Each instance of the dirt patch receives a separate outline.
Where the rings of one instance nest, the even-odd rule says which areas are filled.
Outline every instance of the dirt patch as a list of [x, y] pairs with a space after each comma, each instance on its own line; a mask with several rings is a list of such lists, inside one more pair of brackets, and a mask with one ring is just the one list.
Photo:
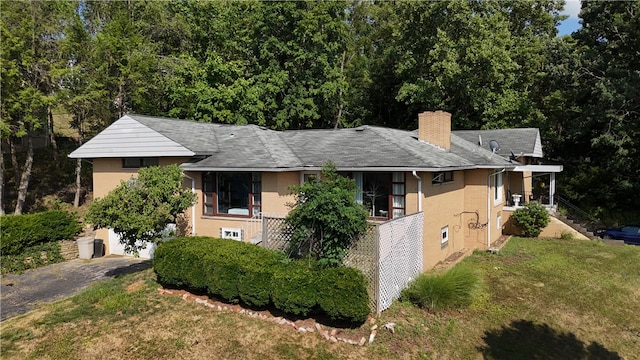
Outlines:
[[437, 271], [449, 269], [464, 259], [468, 255], [472, 253], [468, 249], [464, 248], [463, 249], [452, 254], [448, 256], [445, 260], [434, 267], [434, 270]]
[[507, 242], [510, 238], [510, 235], [501, 235], [498, 240], [497, 240], [493, 243], [493, 247], [498, 248], [502, 248]]
[[141, 280], [140, 280], [131, 284], [126, 287], [126, 291], [129, 293], [135, 292], [145, 287], [145, 282]]
[[344, 328], [328, 325], [326, 321], [310, 317], [304, 318], [293, 318], [289, 317], [275, 309], [253, 309], [237, 304], [232, 304], [204, 295], [194, 294], [188, 291], [180, 289], [166, 289], [161, 287], [157, 289], [161, 295], [179, 297], [186, 301], [192, 301], [209, 309], [209, 311], [217, 311], [233, 313], [259, 319], [277, 324], [303, 334], [312, 334], [317, 333], [326, 340], [333, 343], [342, 342], [353, 345], [365, 345], [373, 334], [374, 339], [378, 329], [375, 318], [370, 317], [360, 328]]

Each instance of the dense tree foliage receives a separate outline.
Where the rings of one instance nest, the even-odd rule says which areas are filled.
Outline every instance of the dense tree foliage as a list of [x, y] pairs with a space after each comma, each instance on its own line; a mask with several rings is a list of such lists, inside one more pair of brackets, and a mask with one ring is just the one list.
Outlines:
[[296, 198], [296, 202], [290, 205], [292, 209], [286, 218], [285, 222], [292, 230], [292, 238], [289, 251], [291, 255], [315, 259], [323, 266], [335, 267], [340, 265], [350, 246], [358, 237], [366, 233], [368, 214], [364, 207], [355, 200], [357, 190], [355, 181], [337, 174], [335, 164], [328, 163], [323, 166], [321, 177], [313, 177], [308, 181], [299, 186], [293, 186], [291, 190]]
[[[639, 208], [640, 163], [638, 151], [640, 98], [639, 1], [615, 2], [582, 2], [582, 28], [571, 36], [557, 37], [556, 26], [561, 19], [562, 0], [414, 2], [338, 1], [334, 2], [118, 1], [47, 1], [2, 2], [2, 151], [9, 156], [16, 144], [27, 144], [31, 134], [49, 130], [52, 110], [70, 114], [82, 142], [122, 115], [129, 112], [235, 124], [254, 123], [276, 129], [347, 127], [368, 123], [407, 129], [416, 128], [417, 112], [439, 108], [453, 113], [454, 129], [536, 126], [541, 129], [547, 156], [566, 165], [559, 187], [563, 195], [603, 216], [616, 216], [626, 210]], [[14, 182], [27, 191], [29, 171], [23, 171]], [[27, 163], [11, 168], [29, 169]]]
[[165, 234], [165, 229], [169, 223], [175, 223], [178, 215], [195, 203], [195, 194], [183, 186], [183, 172], [176, 164], [167, 166], [157, 166], [140, 169], [138, 178], [132, 178], [123, 182], [103, 198], [97, 199], [92, 202], [84, 219], [96, 228], [112, 228], [120, 237], [120, 241], [125, 247], [125, 251], [136, 253], [147, 246], [146, 242], [159, 242]]

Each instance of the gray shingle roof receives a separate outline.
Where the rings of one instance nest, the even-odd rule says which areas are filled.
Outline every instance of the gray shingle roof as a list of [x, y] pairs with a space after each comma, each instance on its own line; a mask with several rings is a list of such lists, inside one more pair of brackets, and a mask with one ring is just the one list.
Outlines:
[[452, 133], [469, 142], [474, 144], [478, 144], [478, 134], [482, 139], [483, 147], [488, 150], [490, 140], [496, 140], [500, 144], [500, 148], [496, 153], [504, 157], [509, 157], [512, 150], [515, 155], [520, 155], [541, 158], [543, 157], [541, 140], [538, 128], [514, 128], [510, 129], [484, 130], [463, 130], [453, 131]]
[[[90, 154], [94, 157], [105, 157], [109, 149], [102, 148], [103, 154], [95, 146], [91, 152], [83, 151], [92, 141], [113, 128], [122, 128], [123, 123], [141, 132], [153, 132], [162, 144], [177, 144], [190, 151], [196, 156], [206, 156], [201, 160], [196, 158], [191, 162], [182, 165], [185, 169], [207, 171], [230, 169], [273, 171], [292, 169], [319, 168], [328, 161], [334, 162], [339, 169], [359, 169], [378, 170], [401, 169], [414, 170], [461, 169], [483, 167], [496, 168], [516, 165], [465, 139], [456, 132], [451, 137], [451, 150], [447, 151], [417, 138], [417, 132], [371, 126], [364, 126], [355, 129], [274, 131], [254, 125], [225, 125], [137, 115], [126, 115], [74, 152], [76, 157], [86, 157], [81, 155]], [[132, 144], [122, 144], [119, 156], [137, 156], [131, 154], [123, 155]]]
[[224, 125], [209, 123], [204, 123], [193, 121], [168, 118], [137, 115], [128, 115], [129, 117], [150, 128], [191, 150], [198, 155], [204, 155], [213, 153], [217, 151], [216, 128]]

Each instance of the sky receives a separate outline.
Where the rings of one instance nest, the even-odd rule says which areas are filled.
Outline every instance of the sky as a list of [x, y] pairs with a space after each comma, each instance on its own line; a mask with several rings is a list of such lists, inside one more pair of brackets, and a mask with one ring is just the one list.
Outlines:
[[578, 14], [580, 10], [581, 4], [580, 0], [566, 0], [565, 8], [562, 14], [570, 16], [566, 20], [562, 21], [557, 27], [559, 32], [557, 36], [569, 35], [581, 27], [579, 21]]

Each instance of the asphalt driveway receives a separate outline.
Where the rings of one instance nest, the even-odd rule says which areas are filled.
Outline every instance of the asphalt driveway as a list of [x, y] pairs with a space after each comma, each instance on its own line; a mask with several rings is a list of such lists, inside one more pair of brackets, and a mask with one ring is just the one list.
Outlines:
[[96, 282], [138, 271], [151, 267], [151, 260], [129, 257], [103, 257], [89, 260], [76, 259], [31, 270], [19, 275], [13, 274], [2, 276], [1, 283], [0, 308], [0, 321], [29, 312], [41, 304], [61, 299], [75, 294]]

